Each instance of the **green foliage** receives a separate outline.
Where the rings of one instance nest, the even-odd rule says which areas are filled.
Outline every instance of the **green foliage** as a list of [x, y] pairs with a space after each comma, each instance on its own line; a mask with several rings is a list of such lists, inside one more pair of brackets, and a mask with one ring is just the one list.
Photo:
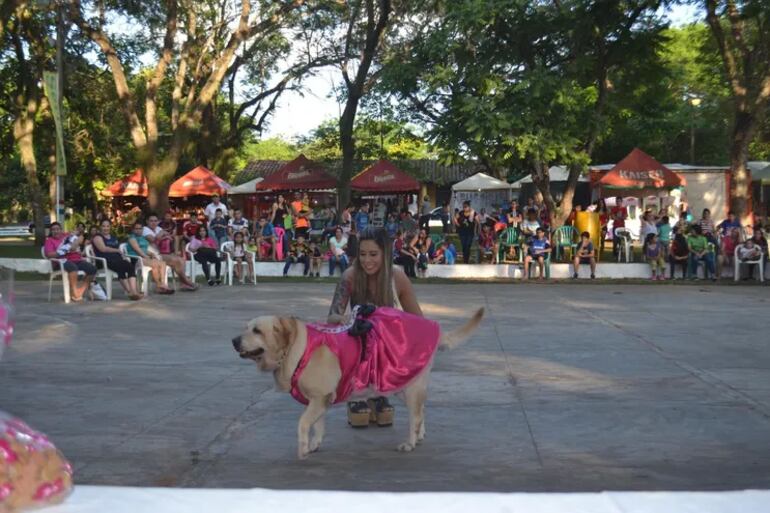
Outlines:
[[[355, 160], [375, 160], [381, 158], [394, 159], [420, 159], [433, 158], [435, 154], [424, 139], [417, 134], [411, 126], [392, 119], [376, 119], [362, 114], [354, 126], [354, 139], [356, 143]], [[341, 155], [338, 123], [332, 119], [323, 123], [310, 134], [300, 139], [298, 144], [299, 150], [311, 159], [322, 161], [339, 160]]]

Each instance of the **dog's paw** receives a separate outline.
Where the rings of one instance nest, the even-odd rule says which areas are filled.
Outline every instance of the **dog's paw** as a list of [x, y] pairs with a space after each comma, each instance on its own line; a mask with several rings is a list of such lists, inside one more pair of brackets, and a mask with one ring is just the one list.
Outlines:
[[298, 452], [298, 459], [301, 460], [306, 460], [308, 457], [310, 453], [310, 451], [299, 449]]
[[321, 444], [321, 440], [312, 440], [310, 443], [309, 448], [309, 452], [312, 453], [317, 452], [320, 448]]
[[410, 443], [406, 442], [401, 444], [397, 447], [397, 451], [402, 452], [412, 452], [415, 448], [415, 446]]

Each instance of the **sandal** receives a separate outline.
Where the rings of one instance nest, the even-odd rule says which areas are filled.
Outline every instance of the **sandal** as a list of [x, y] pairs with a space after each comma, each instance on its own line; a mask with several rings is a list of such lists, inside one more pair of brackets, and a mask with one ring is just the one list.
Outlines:
[[368, 427], [372, 411], [366, 401], [355, 401], [353, 402], [348, 402], [348, 424], [354, 428], [363, 428]]
[[158, 294], [165, 295], [171, 295], [175, 293], [175, 290], [166, 288], [164, 288], [158, 290]]
[[378, 397], [373, 399], [369, 399], [367, 402], [371, 411], [370, 416], [370, 421], [377, 424], [380, 427], [392, 426], [394, 418], [394, 407], [391, 405], [386, 397]]
[[142, 295], [138, 294], [130, 294], [129, 296], [130, 300], [135, 301], [140, 300], [142, 297]]

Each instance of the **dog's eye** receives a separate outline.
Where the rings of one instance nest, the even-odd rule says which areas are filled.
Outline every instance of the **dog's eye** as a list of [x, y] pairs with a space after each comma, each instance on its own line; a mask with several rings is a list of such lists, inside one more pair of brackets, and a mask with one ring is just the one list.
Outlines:
[[253, 334], [257, 335], [261, 335], [261, 332], [258, 327], [253, 327], [252, 330]]

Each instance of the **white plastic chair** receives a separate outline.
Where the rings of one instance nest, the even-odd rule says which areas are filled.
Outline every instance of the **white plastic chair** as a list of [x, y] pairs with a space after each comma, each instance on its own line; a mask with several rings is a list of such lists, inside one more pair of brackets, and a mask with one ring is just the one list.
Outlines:
[[128, 243], [121, 243], [119, 246], [122, 256], [126, 259], [134, 263], [138, 270], [141, 277], [141, 288], [144, 296], [149, 296], [149, 284], [150, 280], [149, 277], [152, 271], [150, 267], [145, 265], [141, 257], [129, 255], [127, 251], [128, 247]]
[[[48, 262], [49, 270], [49, 283], [48, 300], [50, 303], [52, 296], [52, 290], [53, 282], [56, 278], [61, 277], [63, 286], [63, 292], [65, 305], [71, 303], [71, 297], [68, 273], [63, 271], [63, 266], [67, 259], [51, 258], [46, 256], [44, 247], [41, 247], [41, 256]], [[54, 263], [58, 263], [58, 270], [54, 268]], [[79, 275], [85, 274], [81, 271], [78, 271]]]
[[759, 278], [760, 282], [764, 282], [764, 255], [760, 247], [759, 258], [752, 260], [740, 261], [738, 256], [739, 250], [744, 247], [744, 244], [740, 244], [735, 248], [734, 255], [734, 277], [735, 281], [740, 281], [740, 266], [744, 265], [748, 266], [755, 265], [759, 268]]
[[[222, 243], [220, 250], [222, 253], [226, 255], [226, 273], [228, 283], [231, 287], [234, 282], [234, 277], [233, 279], [234, 271], [235, 261], [232, 255], [234, 244], [233, 240]], [[253, 274], [253, 284], [257, 285], [256, 272], [256, 255], [252, 252], [245, 250], [246, 257], [251, 260], [252, 268], [255, 272]], [[244, 261], [240, 265], [248, 271], [248, 263]]]
[[[194, 258], [194, 252], [189, 249], [190, 243], [185, 244], [185, 254], [187, 257], [187, 261], [190, 265], [189, 270], [189, 274], [192, 282], [196, 282], [196, 264], [197, 262]], [[221, 260], [224, 258], [224, 262], [226, 267], [224, 270], [224, 275], [228, 277], [228, 269], [229, 267], [227, 258], [225, 253], [218, 249], [217, 253]]]
[[619, 263], [624, 257], [626, 263], [630, 263], [633, 259], [632, 250], [632, 237], [631, 232], [626, 228], [620, 227], [614, 229], [615, 238], [616, 237], [620, 239], [618, 250], [617, 259]]
[[[117, 274], [108, 269], [106, 259], [94, 255], [93, 245], [87, 245], [85, 248], [85, 255], [88, 260], [96, 266], [97, 270], [95, 278], [103, 278], [105, 281], [105, 290], [108, 300], [112, 300], [112, 282], [113, 278], [117, 278]], [[97, 264], [98, 261], [101, 265], [101, 270]]]

